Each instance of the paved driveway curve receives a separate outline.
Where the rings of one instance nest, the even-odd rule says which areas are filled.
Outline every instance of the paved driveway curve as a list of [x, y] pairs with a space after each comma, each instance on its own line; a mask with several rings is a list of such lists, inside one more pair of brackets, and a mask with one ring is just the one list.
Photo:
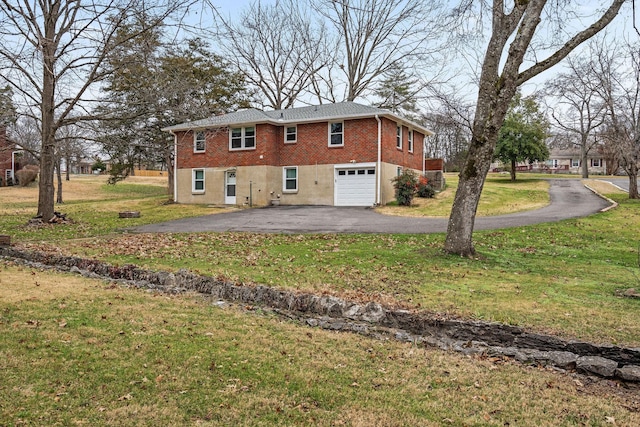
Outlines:
[[[244, 232], [277, 233], [421, 233], [446, 232], [448, 219], [444, 218], [418, 218], [381, 215], [369, 208], [356, 207], [306, 206], [281, 206], [251, 209], [177, 220], [131, 228], [132, 232]], [[507, 228], [586, 216], [596, 213], [609, 206], [608, 202], [584, 187], [579, 179], [550, 179], [550, 204], [542, 209], [513, 214], [489, 217], [477, 217], [475, 225], [475, 230]]]

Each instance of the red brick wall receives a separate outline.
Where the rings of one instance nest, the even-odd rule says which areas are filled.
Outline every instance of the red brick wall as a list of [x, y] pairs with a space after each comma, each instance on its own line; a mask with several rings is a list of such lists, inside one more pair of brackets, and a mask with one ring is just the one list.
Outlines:
[[2, 180], [4, 186], [4, 182], [6, 174], [6, 170], [11, 168], [11, 154], [16, 148], [8, 142], [6, 135], [6, 128], [0, 126], [0, 176]]
[[[360, 119], [344, 121], [344, 146], [330, 147], [328, 143], [328, 126], [327, 122], [301, 124], [297, 125], [297, 142], [292, 144], [284, 144], [284, 127], [267, 124], [256, 125], [256, 149], [229, 151], [229, 138], [227, 129], [213, 130], [208, 131], [206, 141], [206, 149], [204, 153], [193, 153], [193, 132], [178, 132], [178, 149], [177, 162], [178, 168], [211, 167], [226, 167], [260, 165], [280, 166], [349, 163], [353, 160], [358, 163], [377, 161], [377, 143], [378, 125], [375, 118]], [[408, 153], [407, 128], [403, 127], [403, 147], [400, 151], [395, 147], [396, 123], [383, 118], [383, 148], [382, 161], [422, 170], [422, 135], [414, 131], [414, 153]]]
[[422, 171], [422, 155], [424, 135], [414, 130], [413, 152], [409, 152], [408, 141], [408, 128], [402, 125], [402, 149], [398, 149], [396, 143], [397, 129], [397, 123], [386, 118], [382, 118], [382, 162], [394, 164]]

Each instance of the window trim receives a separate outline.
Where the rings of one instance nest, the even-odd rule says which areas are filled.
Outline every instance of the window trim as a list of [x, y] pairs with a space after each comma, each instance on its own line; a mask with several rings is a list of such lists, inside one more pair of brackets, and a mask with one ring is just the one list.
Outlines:
[[[328, 146], [331, 147], [343, 147], [344, 145], [344, 121], [331, 121], [329, 122], [328, 123]], [[332, 144], [332, 136], [335, 135], [340, 135], [341, 139], [341, 143], [339, 144]], [[333, 133], [332, 130], [332, 125], [334, 124], [340, 124], [341, 126], [341, 131], [338, 133]]]
[[603, 163], [602, 160], [602, 158], [592, 158], [591, 161], [591, 167], [599, 167], [601, 168]]
[[[203, 168], [196, 168], [192, 169], [192, 193], [195, 194], [201, 194], [205, 193], [206, 189], [206, 176], [205, 169]], [[202, 189], [197, 189], [196, 187], [196, 183], [201, 181], [202, 183]], [[197, 172], [202, 172], [202, 179], [197, 179], [196, 176]]]
[[[196, 153], [202, 153], [206, 152], [206, 131], [204, 130], [195, 130], [193, 136], [193, 152]], [[202, 141], [202, 149], [198, 149], [198, 142]], [[203, 136], [202, 140], [198, 139], [199, 133]]]
[[412, 153], [413, 153], [414, 149], [414, 130], [412, 129], [408, 129], [408, 151]]
[[[298, 166], [284, 166], [283, 169], [283, 180], [282, 189], [283, 193], [297, 193], [299, 189], [299, 179]], [[291, 180], [294, 179], [295, 183], [295, 189], [288, 189], [286, 183], [287, 185], [287, 180]], [[287, 170], [295, 170], [295, 178], [287, 178]]]
[[[229, 151], [255, 150], [257, 145], [257, 129], [255, 125], [246, 125], [248, 126], [234, 127], [229, 127]], [[241, 147], [232, 147], [233, 139], [233, 131], [240, 128], [240, 139]], [[247, 138], [246, 131], [248, 129], [253, 129], [253, 135], [248, 137], [253, 139], [253, 146], [246, 147]]]
[[[297, 143], [297, 125], [289, 126], [284, 125], [284, 143], [287, 144], [293, 144]], [[288, 131], [290, 129], [294, 129], [293, 136], [294, 134], [294, 139], [292, 140], [288, 140], [288, 136], [290, 135]]]
[[397, 124], [396, 127], [396, 148], [400, 150], [402, 150], [403, 146], [402, 148], [402, 126], [401, 124]]
[[571, 161], [571, 167], [573, 168], [582, 166], [581, 165], [580, 159], [576, 159], [572, 158]]

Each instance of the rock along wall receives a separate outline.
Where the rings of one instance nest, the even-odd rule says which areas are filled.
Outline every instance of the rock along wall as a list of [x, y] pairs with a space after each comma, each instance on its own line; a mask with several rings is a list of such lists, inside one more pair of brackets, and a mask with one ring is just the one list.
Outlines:
[[470, 354], [484, 353], [490, 355], [512, 357], [522, 362], [554, 366], [564, 369], [575, 369], [583, 373], [630, 381], [640, 381], [640, 348], [627, 348], [610, 345], [597, 345], [580, 341], [568, 341], [552, 336], [528, 332], [518, 327], [497, 323], [453, 319], [429, 313], [387, 308], [375, 302], [362, 304], [330, 296], [324, 296], [280, 290], [261, 285], [253, 286], [233, 283], [213, 277], [199, 275], [183, 270], [173, 273], [169, 272], [144, 270], [134, 265], [115, 266], [95, 260], [19, 250], [8, 246], [0, 246], [0, 256], [35, 267], [51, 268], [77, 273], [89, 277], [123, 281], [138, 287], [172, 293], [188, 291], [195, 291], [229, 302], [260, 306], [271, 309], [282, 315], [300, 320], [311, 326], [335, 330], [350, 331], [377, 337], [388, 337]]

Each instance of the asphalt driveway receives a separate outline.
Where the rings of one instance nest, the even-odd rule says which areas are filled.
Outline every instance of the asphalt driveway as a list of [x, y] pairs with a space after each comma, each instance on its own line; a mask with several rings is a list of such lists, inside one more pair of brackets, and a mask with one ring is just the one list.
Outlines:
[[[409, 234], [442, 232], [446, 231], [448, 219], [444, 218], [423, 218], [401, 217], [382, 215], [369, 208], [356, 207], [308, 206], [279, 206], [242, 210], [231, 212], [177, 220], [131, 228], [131, 232], [242, 232], [277, 233], [403, 233]], [[609, 206], [608, 202], [584, 187], [579, 179], [550, 179], [550, 205], [537, 210], [498, 216], [476, 218], [475, 230], [507, 228], [586, 216], [596, 213]]]
[[[611, 183], [621, 189], [627, 192], [629, 191], [629, 187], [630, 183], [628, 177], [623, 177], [619, 178], [604, 178], [600, 180], [605, 181]], [[595, 179], [599, 179], [601, 178], [597, 178]]]

